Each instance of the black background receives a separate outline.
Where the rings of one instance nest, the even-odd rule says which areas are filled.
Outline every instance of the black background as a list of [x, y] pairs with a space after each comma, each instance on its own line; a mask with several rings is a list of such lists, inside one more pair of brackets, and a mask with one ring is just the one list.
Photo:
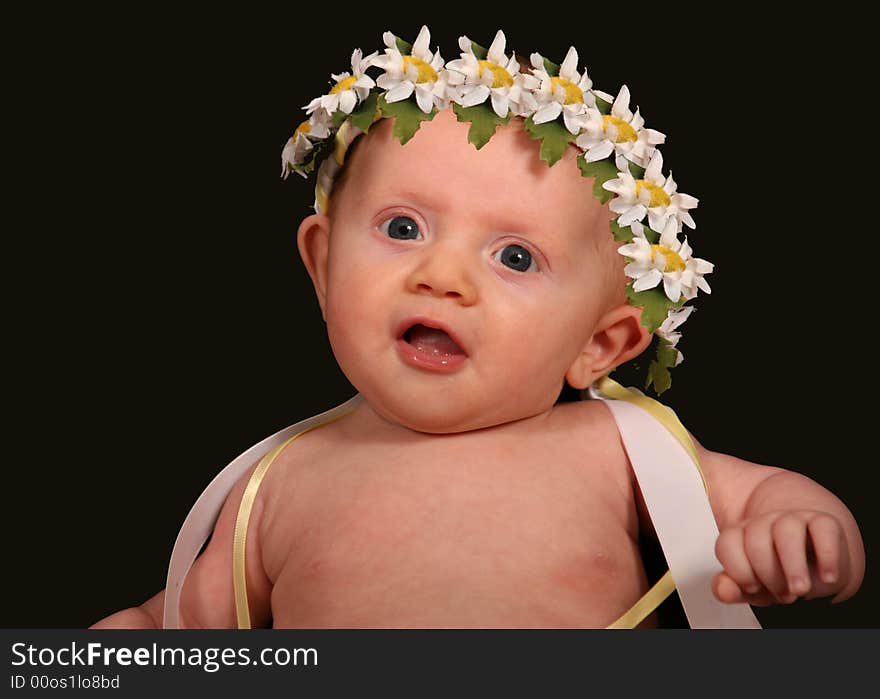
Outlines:
[[313, 201], [311, 182], [279, 179], [281, 147], [302, 117], [301, 106], [327, 89], [331, 73], [348, 69], [351, 49], [379, 50], [384, 29], [412, 40], [426, 22], [446, 61], [456, 57], [460, 33], [488, 46], [499, 25], [506, 30], [509, 50], [538, 51], [559, 62], [574, 43], [597, 88], [614, 94], [625, 81], [650, 126], [668, 134], [663, 155], [681, 190], [700, 198], [692, 241], [697, 254], [716, 263], [711, 296], [701, 296], [681, 344], [686, 357], [664, 399], [706, 447], [803, 472], [839, 495], [860, 522], [868, 554], [867, 580], [856, 597], [838, 606], [821, 600], [756, 611], [767, 627], [877, 627], [879, 618], [872, 559], [877, 543], [873, 402], [876, 368], [874, 349], [873, 115], [864, 103], [861, 46], [851, 27], [824, 16], [775, 17], [723, 9], [697, 14], [590, 6], [537, 5], [510, 18], [495, 10], [487, 21], [470, 15], [475, 8], [448, 4], [405, 13], [375, 4], [354, 9], [310, 3], [281, 14], [251, 10], [183, 14], [150, 9], [113, 14], [53, 14], [7, 26], [22, 37], [8, 84], [7, 174], [15, 181], [7, 191], [7, 405], [17, 417], [9, 425], [5, 503], [8, 586], [0, 624], [5, 627], [83, 627], [116, 610], [142, 602], [161, 589], [175, 535], [190, 506], [218, 470], [252, 443], [289, 424], [339, 404], [355, 392], [335, 364], [311, 285], [296, 251], [295, 229]]

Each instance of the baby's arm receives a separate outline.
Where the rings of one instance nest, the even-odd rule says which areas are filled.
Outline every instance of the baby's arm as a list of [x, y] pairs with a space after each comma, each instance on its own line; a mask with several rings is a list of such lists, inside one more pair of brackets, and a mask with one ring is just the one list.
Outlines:
[[[232, 545], [235, 522], [243, 493], [254, 467], [252, 467], [237, 483], [226, 499], [207, 547], [196, 560], [185, 581], [180, 600], [180, 619], [182, 628], [237, 628], [233, 588]], [[249, 523], [245, 557], [248, 598], [252, 628], [267, 626], [271, 618], [270, 598], [272, 585], [263, 569], [258, 532], [262, 515], [262, 501], [258, 498], [254, 504]], [[117, 612], [99, 621], [90, 628], [162, 628], [165, 591], [163, 590], [139, 606]]]
[[165, 591], [162, 590], [140, 606], [128, 608], [114, 613], [102, 619], [88, 628], [92, 629], [162, 629], [164, 599]]
[[860, 587], [864, 575], [865, 559], [863, 544], [857, 523], [846, 506], [830, 492], [806, 476], [779, 468], [758, 465], [730, 456], [706, 450], [697, 444], [702, 466], [720, 533], [716, 546], [716, 555], [724, 570], [713, 581], [713, 590], [719, 600], [730, 603], [741, 602], [762, 606], [777, 603], [790, 603], [800, 596], [810, 598], [834, 595], [834, 603], [850, 598]]

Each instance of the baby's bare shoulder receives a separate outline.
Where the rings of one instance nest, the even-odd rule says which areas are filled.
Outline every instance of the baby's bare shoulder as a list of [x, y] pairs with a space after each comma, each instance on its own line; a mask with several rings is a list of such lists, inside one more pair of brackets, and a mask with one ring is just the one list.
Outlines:
[[599, 449], [606, 455], [615, 455], [626, 458], [614, 417], [602, 400], [586, 400], [576, 402], [561, 403], [554, 407], [554, 417], [564, 430], [571, 434], [574, 440], [588, 442], [590, 449]]
[[593, 488], [604, 493], [619, 511], [628, 531], [636, 532], [638, 524], [637, 508], [640, 503], [640, 492], [613, 415], [602, 400], [586, 400], [557, 405], [555, 410], [558, 428], [568, 435], [568, 448], [578, 468], [578, 472], [588, 477]]

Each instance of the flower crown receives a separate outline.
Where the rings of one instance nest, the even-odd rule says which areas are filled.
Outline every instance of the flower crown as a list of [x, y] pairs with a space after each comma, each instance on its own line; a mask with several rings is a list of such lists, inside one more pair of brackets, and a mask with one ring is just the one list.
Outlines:
[[622, 244], [617, 251], [629, 261], [624, 270], [630, 281], [626, 290], [629, 303], [642, 309], [641, 324], [657, 336], [655, 359], [651, 361], [645, 385], [660, 394], [671, 386], [670, 370], [684, 359], [677, 346], [682, 334], [678, 329], [695, 308], [683, 305], [697, 295], [698, 289], [711, 293], [703, 276], [713, 271], [713, 264], [694, 256], [686, 238], [679, 240], [683, 225], [696, 228], [689, 211], [697, 207], [698, 199], [679, 192], [671, 174], [664, 177], [662, 156], [657, 146], [665, 142], [665, 134], [646, 128], [638, 108], [631, 112], [629, 88], [622, 86], [616, 97], [593, 88], [586, 71], [577, 72], [578, 54], [572, 46], [560, 66], [533, 52], [530, 72], [521, 72], [516, 55], [506, 56], [506, 36], [499, 30], [488, 50], [464, 36], [459, 39], [461, 57], [445, 64], [439, 52], [429, 51], [430, 33], [424, 26], [412, 45], [388, 32], [384, 33], [385, 52], [364, 57], [358, 48], [351, 54], [351, 71], [332, 75], [334, 83], [328, 93], [311, 101], [305, 108], [309, 118], [298, 126], [282, 151], [282, 177], [292, 171], [304, 176], [318, 169], [315, 211], [326, 210], [329, 195], [350, 143], [380, 118], [394, 118], [393, 135], [404, 145], [423, 123], [451, 105], [460, 122], [470, 123], [468, 139], [478, 150], [489, 141], [498, 126], [517, 116], [523, 118], [525, 131], [540, 143], [540, 157], [552, 167], [572, 144], [581, 152], [576, 161], [584, 177], [594, 177], [593, 195], [618, 216], [609, 226], [614, 239]]

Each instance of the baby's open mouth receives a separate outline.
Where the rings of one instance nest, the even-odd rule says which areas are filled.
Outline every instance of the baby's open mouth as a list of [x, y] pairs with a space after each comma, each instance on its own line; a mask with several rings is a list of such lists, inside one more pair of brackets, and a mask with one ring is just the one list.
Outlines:
[[403, 335], [404, 340], [420, 352], [437, 357], [443, 357], [466, 354], [462, 349], [445, 331], [418, 323], [410, 327]]

